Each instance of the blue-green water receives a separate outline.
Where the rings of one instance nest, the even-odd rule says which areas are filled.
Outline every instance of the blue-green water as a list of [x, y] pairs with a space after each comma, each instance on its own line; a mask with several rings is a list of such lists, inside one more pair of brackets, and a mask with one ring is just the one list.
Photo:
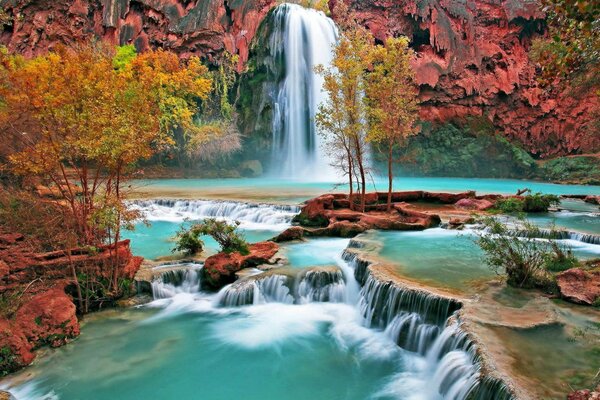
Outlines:
[[[395, 265], [398, 272], [402, 275], [441, 287], [467, 291], [479, 280], [494, 277], [495, 273], [483, 262], [483, 253], [474, 242], [476, 236], [468, 231], [458, 231], [436, 228], [418, 232], [374, 232], [367, 234], [369, 239], [381, 244], [380, 256]], [[600, 257], [600, 246], [583, 243], [571, 240], [560, 241], [572, 247], [575, 255], [579, 258], [586, 259]]]
[[[146, 309], [108, 312], [92, 316], [83, 328], [81, 337], [66, 347], [52, 351], [27, 371], [30, 380], [24, 384], [3, 383], [21, 400], [59, 399], [64, 400], [127, 400], [150, 399], [172, 400], [195, 399], [225, 400], [232, 399], [287, 399], [294, 400], [313, 399], [350, 400], [406, 398], [413, 390], [420, 394], [416, 398], [439, 399], [435, 396], [428, 397], [427, 383], [430, 371], [423, 370], [423, 359], [414, 354], [403, 351], [382, 333], [365, 328], [355, 308], [344, 304], [317, 303], [302, 305], [269, 304], [235, 309], [219, 309], [212, 306], [212, 298], [182, 294], [154, 305], [158, 310]], [[398, 388], [399, 380], [408, 383]]]
[[349, 243], [349, 239], [329, 238], [322, 238], [318, 239], [312, 239], [306, 242], [286, 244], [283, 249], [285, 255], [292, 266], [296, 268], [304, 268], [312, 266], [335, 265], [340, 262], [342, 253]]
[[[133, 187], [150, 194], [157, 193], [159, 198], [161, 191], [182, 193], [189, 192], [198, 193], [198, 197], [202, 197], [202, 192], [207, 197], [260, 199], [284, 202], [294, 204], [321, 193], [334, 190], [345, 190], [345, 183], [342, 179], [338, 182], [306, 181], [300, 180], [287, 180], [268, 178], [245, 178], [243, 179], [177, 179], [141, 180], [133, 182]], [[474, 190], [480, 193], [491, 193], [514, 194], [520, 189], [529, 188], [534, 192], [550, 193], [559, 195], [564, 194], [600, 194], [600, 186], [570, 185], [561, 185], [544, 182], [502, 179], [460, 178], [408, 177], [399, 177], [394, 180], [394, 190], [414, 190], [447, 191], [455, 192], [459, 191]], [[374, 183], [370, 180], [368, 190], [376, 190], [385, 191], [387, 187], [387, 180], [379, 177], [374, 177]]]
[[[166, 221], [152, 221], [149, 226], [141, 223], [135, 225], [135, 231], [125, 231], [122, 236], [131, 240], [131, 247], [134, 254], [151, 260], [171, 254], [172, 249], [175, 245], [174, 238], [182, 223]], [[249, 242], [256, 242], [269, 239], [277, 235], [279, 231], [263, 229], [247, 229], [241, 228], [240, 230]], [[217, 243], [210, 237], [202, 237], [205, 247], [205, 254], [213, 254], [218, 248]], [[183, 225], [186, 227], [189, 223]]]

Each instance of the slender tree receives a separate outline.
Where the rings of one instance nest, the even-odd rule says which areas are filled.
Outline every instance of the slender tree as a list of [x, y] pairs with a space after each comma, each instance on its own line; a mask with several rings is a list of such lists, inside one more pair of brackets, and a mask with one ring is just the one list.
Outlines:
[[328, 100], [320, 105], [316, 118], [316, 123], [320, 134], [324, 136], [325, 140], [326, 151], [333, 155], [335, 166], [348, 176], [350, 205], [354, 207], [353, 179], [356, 175], [359, 182], [360, 198], [360, 211], [365, 209], [365, 198], [367, 170], [366, 117], [363, 98], [365, 86], [365, 72], [369, 68], [370, 58], [373, 53], [373, 39], [367, 30], [355, 23], [350, 23], [355, 18], [347, 10], [343, 2], [339, 2], [334, 11], [339, 15], [343, 13], [347, 14], [338, 43], [333, 47], [333, 59], [330, 67], [317, 66], [316, 71], [324, 77], [324, 89], [328, 96]]
[[365, 89], [365, 99], [369, 123], [367, 137], [369, 141], [376, 143], [383, 147], [387, 156], [388, 191], [387, 202], [387, 210], [391, 211], [391, 205], [393, 186], [393, 172], [394, 150], [403, 145], [408, 137], [416, 132], [415, 125], [418, 115], [418, 93], [414, 80], [414, 72], [410, 62], [415, 53], [409, 48], [409, 39], [404, 37], [386, 39], [385, 46], [376, 46], [372, 54], [373, 65], [367, 76]]
[[[9, 55], [5, 48], [0, 50], [0, 127], [18, 143], [9, 159], [13, 173], [29, 178], [34, 177], [52, 186], [74, 223], [80, 245], [95, 246], [107, 243], [116, 245], [120, 238], [121, 225], [128, 223], [136, 214], [127, 209], [122, 191], [123, 179], [128, 168], [138, 162], [173, 144], [172, 133], [178, 126], [194, 130], [193, 118], [198, 100], [207, 97], [212, 83], [205, 77], [206, 69], [196, 57], [183, 64], [175, 54], [159, 51], [136, 55], [130, 51], [117, 51], [100, 43], [95, 43], [74, 49], [60, 48], [55, 52], [28, 60], [20, 56]], [[114, 252], [113, 274], [109, 290], [118, 290], [118, 252]]]

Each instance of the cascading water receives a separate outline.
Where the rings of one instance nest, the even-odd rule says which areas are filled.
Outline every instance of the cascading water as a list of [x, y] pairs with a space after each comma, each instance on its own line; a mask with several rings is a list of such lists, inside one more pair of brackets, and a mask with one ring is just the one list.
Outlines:
[[271, 173], [282, 177], [331, 179], [336, 176], [321, 148], [319, 137], [316, 133], [314, 118], [320, 104], [325, 98], [322, 89], [323, 79], [314, 72], [314, 67], [318, 65], [329, 65], [332, 57], [332, 49], [337, 40], [337, 29], [333, 21], [322, 13], [312, 9], [306, 9], [296, 4], [284, 4], [277, 7], [274, 12], [274, 26], [270, 46], [273, 58], [285, 62], [285, 75], [279, 85], [273, 116], [273, 152], [271, 164]]
[[208, 218], [217, 218], [232, 221], [240, 221], [243, 227], [270, 228], [274, 230], [285, 229], [291, 222], [293, 218], [300, 210], [297, 206], [262, 204], [228, 201], [196, 200], [176, 200], [162, 199], [160, 200], [139, 200], [131, 202], [131, 206], [142, 213], [147, 220], [154, 221], [163, 221], [180, 222], [186, 219], [197, 220]]
[[155, 279], [151, 283], [152, 291], [154, 299], [162, 299], [174, 297], [176, 294], [183, 293], [188, 293], [192, 294], [200, 292], [200, 274], [202, 266], [201, 264], [188, 264], [184, 266], [178, 266], [177, 269], [169, 270], [162, 273]]

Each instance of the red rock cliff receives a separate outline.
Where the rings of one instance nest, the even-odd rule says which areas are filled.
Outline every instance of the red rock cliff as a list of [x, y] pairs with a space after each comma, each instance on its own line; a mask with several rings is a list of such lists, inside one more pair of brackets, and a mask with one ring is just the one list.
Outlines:
[[[532, 153], [542, 157], [589, 152], [600, 148], [600, 133], [590, 125], [591, 116], [598, 110], [598, 99], [592, 91], [575, 93], [544, 93], [535, 82], [535, 67], [527, 56], [532, 37], [541, 34], [544, 28], [543, 16], [536, 0], [353, 0], [351, 6], [379, 40], [393, 34], [405, 34], [412, 38], [418, 57], [415, 63], [422, 102], [422, 117], [429, 120], [446, 121], [471, 115], [486, 117], [508, 137], [520, 141]], [[173, 50], [185, 57], [196, 54], [212, 59], [224, 49], [239, 54], [241, 64], [248, 59], [250, 44], [260, 23], [269, 10], [278, 3], [274, 0], [59, 0], [53, 1], [31, 0], [3, 0], [2, 4], [7, 11], [17, 16], [13, 25], [5, 29], [0, 39], [11, 50], [27, 55], [37, 54], [60, 43], [68, 45], [96, 35], [117, 44], [133, 43], [141, 50], [151, 47], [160, 47]]]
[[[76, 314], [76, 308], [71, 297], [64, 291], [72, 281], [71, 262], [76, 270], [108, 278], [111, 276], [111, 253], [114, 254], [114, 248], [101, 248], [96, 252], [92, 252], [88, 249], [74, 249], [70, 258], [63, 252], [36, 253], [31, 250], [21, 234], [8, 234], [0, 231], [0, 297], [1, 301], [0, 318], [0, 376], [31, 363], [35, 356], [33, 351], [42, 345], [60, 346], [79, 335], [79, 324]], [[132, 279], [139, 268], [142, 258], [132, 256], [129, 246], [129, 241], [123, 241], [116, 247], [119, 258], [120, 276]]]
[[405, 34], [411, 38], [418, 54], [415, 64], [422, 102], [421, 117], [425, 119], [444, 121], [469, 115], [484, 116], [490, 120], [510, 138], [519, 140], [531, 153], [544, 157], [592, 151], [600, 146], [600, 132], [590, 124], [591, 115], [598, 110], [598, 98], [592, 91], [576, 94], [568, 92], [545, 94], [535, 81], [536, 67], [528, 58], [532, 38], [544, 33], [544, 17], [536, 0], [354, 0], [351, 5], [378, 40], [394, 34]]

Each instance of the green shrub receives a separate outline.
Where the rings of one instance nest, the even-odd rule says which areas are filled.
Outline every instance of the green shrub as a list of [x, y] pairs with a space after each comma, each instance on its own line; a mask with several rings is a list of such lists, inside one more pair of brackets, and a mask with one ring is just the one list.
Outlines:
[[203, 251], [204, 243], [199, 238], [197, 233], [190, 229], [185, 229], [182, 225], [176, 235], [176, 244], [172, 251], [173, 252], [181, 252], [187, 255], [191, 255], [199, 253]]
[[519, 230], [509, 226], [492, 217], [487, 217], [481, 221], [486, 229], [480, 232], [475, 240], [476, 244], [483, 250], [485, 263], [498, 274], [506, 274], [508, 285], [519, 287], [534, 287], [541, 288], [550, 292], [556, 292], [556, 283], [552, 272], [558, 272], [580, 264], [573, 255], [570, 247], [563, 246], [554, 240], [538, 240], [541, 236], [541, 229], [526, 219], [521, 219]]
[[197, 246], [197, 242], [202, 243], [198, 237], [205, 235], [210, 236], [220, 245], [222, 251], [227, 253], [238, 252], [245, 255], [249, 253], [249, 246], [241, 232], [237, 231], [240, 223], [236, 221], [232, 224], [225, 221], [209, 218], [200, 223], [192, 225], [189, 229], [181, 228], [177, 236], [177, 243], [173, 251], [185, 251], [189, 253]]
[[492, 211], [508, 214], [523, 212], [547, 212], [550, 207], [560, 204], [560, 198], [556, 195], [536, 193], [534, 194], [529, 194], [521, 198], [515, 197], [505, 197], [497, 199]]
[[537, 175], [540, 179], [565, 182], [573, 182], [587, 184], [600, 184], [600, 158], [592, 156], [580, 156], [576, 157], [561, 157], [550, 160], [542, 164]]
[[433, 125], [425, 122], [420, 133], [408, 139], [406, 146], [400, 152], [400, 169], [398, 173], [405, 175], [488, 177], [521, 177], [531, 175], [537, 167], [534, 159], [524, 150], [495, 132], [493, 125], [484, 117], [470, 119], [461, 125], [453, 124]]
[[505, 198], [500, 198], [496, 200], [493, 210], [502, 213], [509, 214], [523, 212], [524, 208], [524, 200], [518, 198], [512, 197], [507, 197]]
[[560, 198], [556, 195], [536, 193], [535, 194], [531, 194], [524, 197], [523, 211], [528, 212], [547, 212], [550, 207], [558, 205], [560, 202]]

